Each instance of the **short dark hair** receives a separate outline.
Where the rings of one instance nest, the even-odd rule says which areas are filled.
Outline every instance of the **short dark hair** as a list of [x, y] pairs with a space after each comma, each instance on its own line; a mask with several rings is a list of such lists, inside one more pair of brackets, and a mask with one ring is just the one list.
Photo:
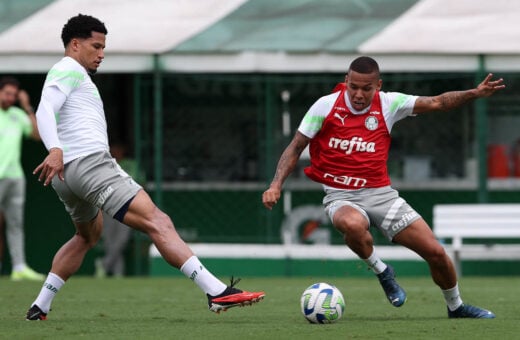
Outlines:
[[73, 38], [87, 39], [91, 37], [93, 31], [95, 32], [102, 33], [106, 35], [108, 33], [106, 28], [103, 22], [96, 18], [88, 15], [78, 14], [77, 16], [71, 17], [68, 21], [63, 27], [61, 37], [65, 48]]
[[363, 74], [368, 74], [375, 73], [379, 74], [379, 68], [378, 64], [373, 58], [366, 56], [362, 56], [357, 58], [350, 64], [349, 71], [352, 71]]
[[18, 88], [20, 87], [20, 83], [16, 78], [8, 76], [7, 76], [0, 78], [0, 90], [4, 88], [6, 85], [10, 85], [15, 87]]

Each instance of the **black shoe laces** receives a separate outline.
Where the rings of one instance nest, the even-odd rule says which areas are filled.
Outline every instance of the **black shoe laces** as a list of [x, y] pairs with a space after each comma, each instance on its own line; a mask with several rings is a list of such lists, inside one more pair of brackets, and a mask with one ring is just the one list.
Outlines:
[[230, 288], [232, 288], [241, 281], [241, 278], [237, 278], [235, 281], [234, 276], [231, 276], [230, 283]]

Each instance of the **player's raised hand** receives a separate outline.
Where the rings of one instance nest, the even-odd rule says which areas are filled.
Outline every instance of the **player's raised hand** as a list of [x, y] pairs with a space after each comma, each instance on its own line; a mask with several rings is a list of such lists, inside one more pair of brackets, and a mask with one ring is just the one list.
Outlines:
[[18, 98], [17, 98], [19, 102], [21, 107], [25, 109], [26, 107], [30, 107], [30, 98], [28, 94], [25, 90], [21, 89], [18, 93]]
[[478, 97], [488, 97], [495, 93], [498, 90], [504, 89], [505, 88], [505, 84], [503, 84], [503, 78], [498, 79], [496, 80], [492, 80], [493, 74], [489, 73], [483, 81], [478, 85], [476, 89], [478, 94]]
[[39, 171], [40, 173], [38, 179], [41, 183], [42, 179], [44, 181], [43, 185], [46, 186], [50, 183], [55, 175], [58, 175], [58, 177], [62, 182], [64, 179], [64, 175], [63, 152], [60, 148], [54, 148], [49, 151], [49, 153], [42, 163], [37, 166], [33, 172], [35, 176]]

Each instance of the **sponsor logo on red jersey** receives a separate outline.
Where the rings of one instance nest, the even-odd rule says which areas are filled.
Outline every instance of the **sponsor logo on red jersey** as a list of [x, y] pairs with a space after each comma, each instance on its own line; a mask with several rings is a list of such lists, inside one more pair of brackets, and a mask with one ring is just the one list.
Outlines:
[[344, 151], [347, 155], [353, 152], [366, 152], [373, 153], [376, 151], [376, 147], [375, 142], [370, 142], [364, 141], [362, 137], [354, 137], [350, 139], [343, 139], [332, 137], [330, 137], [328, 145], [330, 148], [337, 149]]

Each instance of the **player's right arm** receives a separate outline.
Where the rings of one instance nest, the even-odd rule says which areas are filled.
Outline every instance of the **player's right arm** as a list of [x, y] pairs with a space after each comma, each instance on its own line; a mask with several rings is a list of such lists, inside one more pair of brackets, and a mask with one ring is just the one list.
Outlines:
[[309, 143], [310, 139], [297, 130], [290, 144], [286, 147], [279, 160], [274, 177], [268, 189], [263, 193], [262, 200], [265, 207], [271, 210], [274, 205], [276, 204], [280, 197], [283, 184], [286, 179], [295, 168], [302, 152]]
[[274, 177], [268, 189], [263, 193], [262, 200], [265, 207], [271, 210], [280, 198], [282, 187], [284, 182], [296, 166], [300, 156], [303, 151], [307, 146], [312, 138], [321, 130], [322, 123], [327, 115], [331, 110], [339, 94], [340, 93], [336, 93], [322, 97], [316, 101], [305, 115], [292, 140], [282, 154], [279, 160]]
[[55, 113], [59, 111], [65, 102], [67, 97], [58, 87], [54, 86], [44, 87], [42, 92], [42, 96], [36, 113], [36, 117], [40, 136], [49, 153], [42, 163], [37, 166], [32, 174], [40, 173], [37, 180], [44, 181], [44, 186], [47, 186], [55, 175], [58, 175], [59, 179], [63, 181], [64, 177], [63, 150], [58, 135]]

